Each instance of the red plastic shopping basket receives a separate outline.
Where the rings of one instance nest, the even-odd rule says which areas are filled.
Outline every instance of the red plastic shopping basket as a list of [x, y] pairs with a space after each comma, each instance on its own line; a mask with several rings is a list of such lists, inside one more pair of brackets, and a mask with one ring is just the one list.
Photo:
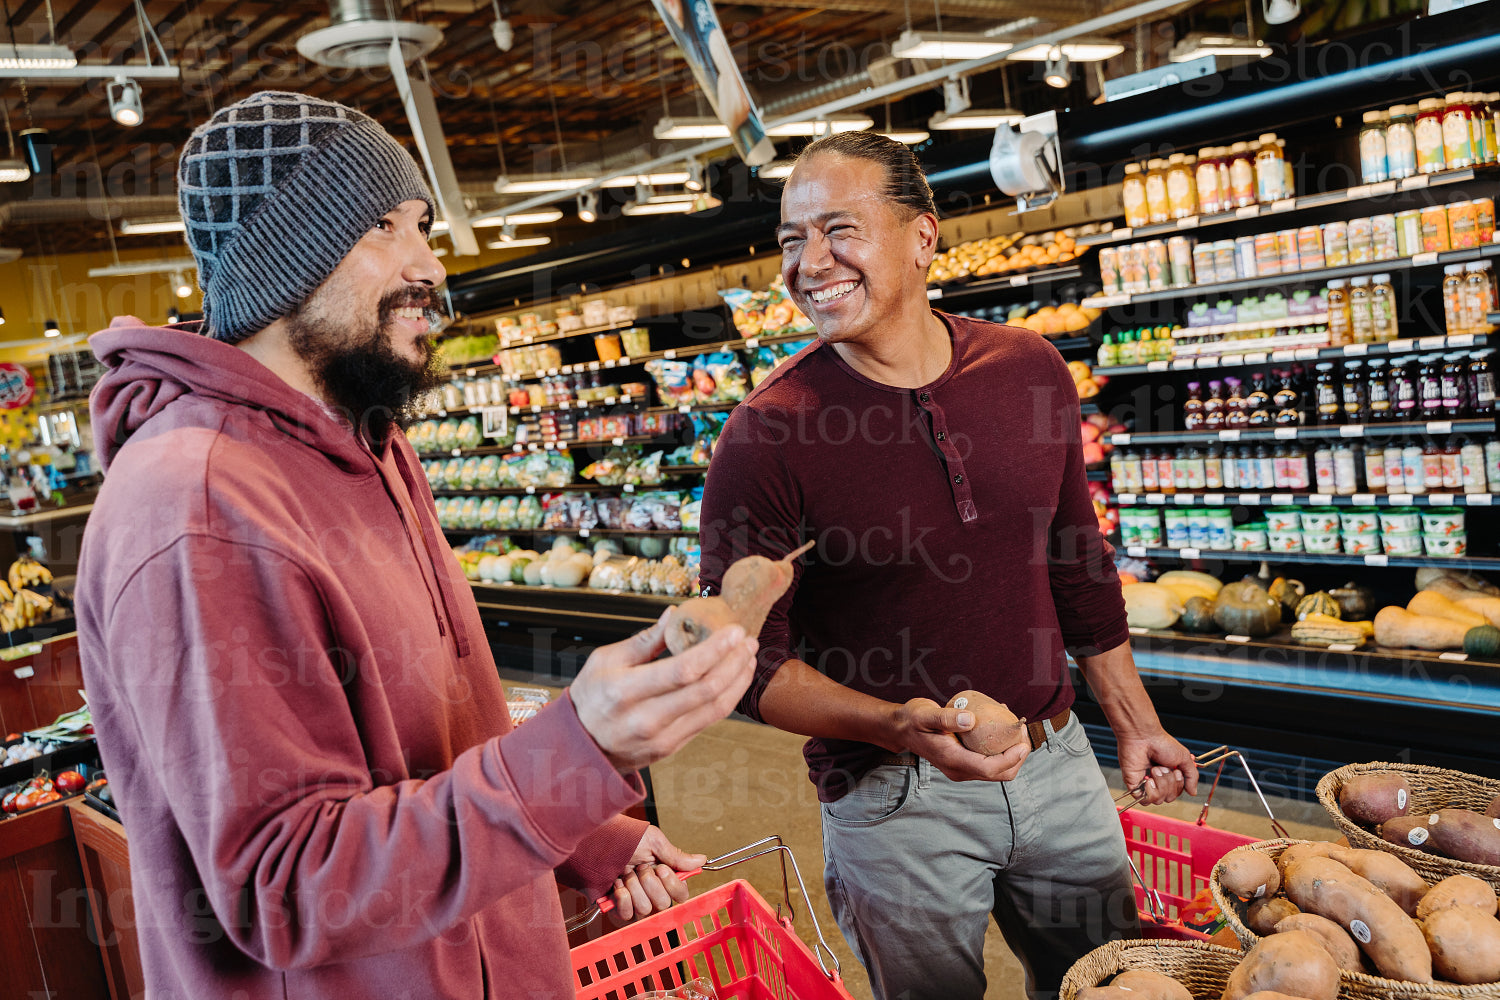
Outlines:
[[1207, 941], [1216, 925], [1220, 922], [1207, 887], [1214, 865], [1233, 848], [1255, 842], [1258, 838], [1216, 829], [1205, 822], [1226, 761], [1237, 757], [1278, 835], [1285, 836], [1241, 753], [1222, 746], [1199, 756], [1199, 765], [1220, 764], [1199, 817], [1194, 823], [1126, 807], [1119, 813], [1136, 884], [1135, 890], [1144, 937]]
[[[745, 880], [735, 880], [571, 950], [579, 1000], [628, 1000], [642, 993], [671, 990], [697, 978], [711, 979], [719, 1000], [853, 1000], [839, 977], [837, 958], [821, 943], [833, 966], [832, 972], [794, 933], [792, 915], [782, 916]], [[787, 888], [784, 859], [796, 860], [774, 836], [707, 863], [702, 870], [716, 870], [776, 851], [783, 854], [783, 887]], [[758, 850], [774, 840], [777, 846]]]

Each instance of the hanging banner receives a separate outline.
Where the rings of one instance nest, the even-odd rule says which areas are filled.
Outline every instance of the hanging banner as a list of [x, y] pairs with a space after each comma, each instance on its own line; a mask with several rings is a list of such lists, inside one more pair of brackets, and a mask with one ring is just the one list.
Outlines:
[[35, 394], [35, 381], [29, 370], [17, 363], [0, 363], [0, 408], [7, 410], [22, 409], [33, 401]]
[[734, 147], [746, 165], [757, 166], [770, 162], [775, 156], [774, 146], [767, 136], [759, 113], [744, 81], [716, 14], [711, 0], [653, 0], [654, 5], [689, 64], [699, 85], [720, 121], [729, 128]]

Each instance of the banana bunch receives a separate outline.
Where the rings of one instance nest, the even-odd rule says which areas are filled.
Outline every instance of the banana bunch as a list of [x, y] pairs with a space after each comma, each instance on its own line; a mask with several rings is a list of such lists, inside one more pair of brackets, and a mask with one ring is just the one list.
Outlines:
[[42, 621], [54, 606], [54, 602], [49, 598], [27, 589], [20, 589], [15, 592], [14, 598], [0, 603], [0, 629], [7, 633], [32, 626]]
[[22, 556], [12, 563], [7, 574], [10, 591], [18, 592], [26, 587], [50, 584], [53, 578], [52, 572], [39, 562], [28, 556]]

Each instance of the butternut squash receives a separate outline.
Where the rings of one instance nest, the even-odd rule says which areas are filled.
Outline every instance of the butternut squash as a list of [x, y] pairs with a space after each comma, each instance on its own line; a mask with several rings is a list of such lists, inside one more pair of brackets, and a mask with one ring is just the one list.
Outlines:
[[1129, 626], [1153, 629], [1169, 629], [1178, 619], [1184, 610], [1182, 602], [1172, 589], [1156, 583], [1131, 583], [1121, 587]]
[[1388, 606], [1380, 610], [1374, 618], [1375, 638], [1378, 645], [1390, 648], [1399, 648], [1433, 650], [1460, 650], [1469, 627], [1451, 619], [1417, 614], [1397, 606]]
[[1414, 614], [1442, 618], [1462, 623], [1469, 628], [1490, 624], [1485, 616], [1472, 609], [1467, 608], [1446, 596], [1433, 590], [1424, 590], [1417, 593], [1407, 605], [1407, 610]]

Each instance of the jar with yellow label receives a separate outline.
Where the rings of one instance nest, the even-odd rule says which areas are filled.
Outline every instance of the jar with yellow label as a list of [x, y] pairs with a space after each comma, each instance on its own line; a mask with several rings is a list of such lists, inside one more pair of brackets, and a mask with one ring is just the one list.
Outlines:
[[1167, 181], [1167, 189], [1170, 214], [1173, 219], [1183, 219], [1197, 214], [1197, 201], [1192, 167], [1188, 166], [1186, 154], [1174, 153], [1168, 158]]
[[1447, 215], [1449, 227], [1449, 247], [1454, 250], [1478, 247], [1478, 207], [1473, 201], [1463, 201], [1448, 204]]
[[1222, 212], [1222, 196], [1219, 185], [1219, 167], [1216, 148], [1206, 147], [1199, 150], [1195, 173], [1195, 185], [1200, 211], [1206, 214]]
[[1471, 167], [1474, 163], [1470, 106], [1466, 100], [1467, 95], [1461, 92], [1447, 94], [1442, 122], [1442, 127], [1445, 162], [1448, 169]]
[[1167, 191], [1166, 174], [1166, 162], [1160, 159], [1152, 159], [1148, 161], [1145, 182], [1146, 197], [1150, 222], [1154, 224], [1168, 222], [1171, 218], [1171, 207]]
[[1147, 204], [1145, 180], [1139, 164], [1131, 163], [1125, 165], [1122, 186], [1122, 203], [1126, 225], [1133, 228], [1149, 224], [1150, 218]]
[[1427, 98], [1419, 102], [1415, 130], [1418, 169], [1423, 175], [1439, 172], [1446, 168], [1443, 126], [1445, 104], [1439, 98]]
[[1257, 200], [1256, 178], [1253, 157], [1248, 144], [1244, 142], [1235, 142], [1231, 148], [1230, 157], [1230, 176], [1232, 207], [1245, 207], [1255, 204]]

